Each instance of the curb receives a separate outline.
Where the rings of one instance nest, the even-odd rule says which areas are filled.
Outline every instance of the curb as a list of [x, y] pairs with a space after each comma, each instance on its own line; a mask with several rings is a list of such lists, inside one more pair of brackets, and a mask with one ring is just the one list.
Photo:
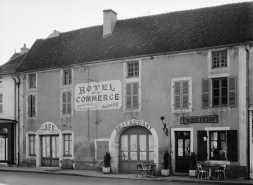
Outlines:
[[0, 171], [10, 172], [29, 173], [45, 174], [56, 175], [66, 175], [71, 176], [88, 177], [105, 178], [116, 179], [120, 179], [137, 180], [154, 181], [173, 182], [181, 182], [190, 183], [209, 184], [215, 184], [213, 183], [222, 184], [235, 184], [246, 185], [253, 184], [253, 181], [252, 183], [248, 182], [247, 183], [242, 181], [235, 182], [231, 181], [209, 181], [191, 180], [183, 179], [168, 179], [142, 178], [130, 178], [124, 177], [106, 176], [88, 175], [83, 174], [69, 173], [56, 172], [48, 171], [37, 171], [25, 170], [7, 169], [0, 169]]

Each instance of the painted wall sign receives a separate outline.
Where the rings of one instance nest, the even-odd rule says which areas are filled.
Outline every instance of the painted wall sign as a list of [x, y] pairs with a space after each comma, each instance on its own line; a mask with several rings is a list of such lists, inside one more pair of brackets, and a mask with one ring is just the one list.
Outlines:
[[39, 130], [40, 131], [44, 132], [47, 131], [54, 132], [55, 131], [59, 131], [59, 130], [55, 124], [51, 122], [45, 122], [47, 123], [43, 123]]
[[80, 111], [95, 110], [118, 109], [122, 106], [122, 92], [121, 94], [122, 88], [121, 81], [119, 80], [112, 80], [114, 81], [109, 81], [93, 82], [89, 83], [77, 84], [75, 87], [75, 107], [76, 111]]
[[146, 121], [131, 119], [133, 120], [126, 121], [118, 125], [115, 129], [118, 133], [122, 128], [126, 127], [135, 126], [142, 126], [148, 129], [149, 131], [151, 128], [151, 127], [149, 123], [145, 122]]
[[218, 123], [218, 115], [208, 115], [206, 116], [184, 116], [180, 117], [180, 124], [195, 123]]

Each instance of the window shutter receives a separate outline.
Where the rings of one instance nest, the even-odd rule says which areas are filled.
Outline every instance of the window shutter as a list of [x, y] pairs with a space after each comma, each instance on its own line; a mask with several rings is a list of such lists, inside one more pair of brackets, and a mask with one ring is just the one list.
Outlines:
[[3, 111], [3, 103], [2, 105], [3, 101], [3, 94], [0, 94], [0, 113], [4, 112]]
[[34, 117], [36, 113], [35, 110], [35, 105], [36, 99], [35, 95], [31, 95], [31, 102], [32, 100], [31, 107], [32, 105], [31, 110], [31, 117]]
[[228, 77], [228, 106], [236, 106], [236, 88], [237, 90], [236, 83], [236, 76], [232, 76]]
[[[198, 149], [197, 153], [198, 151], [197, 159], [202, 161], [207, 160], [207, 131], [199, 131], [197, 132], [198, 140]], [[206, 137], [206, 140], [204, 140], [204, 137]]]
[[66, 93], [68, 94], [68, 101], [67, 99], [68, 104], [67, 107], [68, 105], [67, 109], [68, 107], [67, 113], [69, 113], [70, 115], [71, 111], [71, 92]]
[[183, 103], [182, 108], [184, 109], [188, 109], [189, 105], [189, 82], [187, 81], [183, 81], [182, 84], [183, 88], [182, 95], [182, 100], [183, 98], [182, 103]]
[[139, 100], [138, 102], [139, 98], [138, 99], [139, 92], [139, 84], [137, 83], [133, 83], [133, 108], [139, 108]]
[[72, 71], [73, 70], [69, 69], [69, 84], [73, 83], [72, 82]]
[[65, 114], [66, 114], [67, 110], [67, 96], [66, 92], [63, 92], [62, 97], [63, 98], [62, 101], [62, 113]]
[[237, 130], [228, 130], [227, 133], [227, 160], [230, 161], [237, 161]]
[[180, 95], [181, 95], [180, 90], [180, 82], [175, 82], [174, 84], [175, 88], [174, 95], [174, 107], [175, 111], [176, 109], [180, 109], [181, 102]]
[[29, 117], [33, 116], [31, 114], [31, 98], [32, 100], [31, 96], [33, 95], [29, 95], [28, 98], [28, 117]]
[[209, 108], [209, 84], [210, 80], [208, 79], [202, 79], [202, 108]]
[[132, 88], [132, 83], [131, 85], [130, 83], [126, 85], [126, 108], [129, 109], [131, 108], [131, 101], [132, 103], [131, 98], [132, 90], [131, 86]]

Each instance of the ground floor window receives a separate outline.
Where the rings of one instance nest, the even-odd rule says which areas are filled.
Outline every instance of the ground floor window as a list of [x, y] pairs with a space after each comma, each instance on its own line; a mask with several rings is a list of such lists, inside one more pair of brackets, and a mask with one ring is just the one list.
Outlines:
[[64, 156], [72, 156], [72, 135], [70, 134], [65, 134], [63, 135], [64, 141]]
[[29, 135], [29, 156], [36, 156], [36, 135]]
[[213, 131], [215, 132], [210, 132], [210, 155], [210, 159], [215, 160], [225, 160], [226, 158], [225, 153], [226, 155], [226, 132], [224, 131]]

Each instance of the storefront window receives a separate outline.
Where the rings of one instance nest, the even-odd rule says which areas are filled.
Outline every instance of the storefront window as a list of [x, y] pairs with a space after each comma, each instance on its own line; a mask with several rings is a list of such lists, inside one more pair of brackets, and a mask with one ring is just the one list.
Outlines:
[[224, 131], [218, 131], [216, 132], [210, 132], [211, 137], [210, 142], [210, 152], [211, 154], [210, 159], [215, 160], [223, 160], [225, 159], [226, 149], [226, 132]]
[[121, 138], [121, 160], [123, 161], [128, 160], [128, 135], [122, 135]]
[[154, 140], [153, 135], [149, 135], [149, 160], [152, 161], [154, 160]]
[[130, 135], [130, 159], [133, 160], [137, 160], [137, 135]]

